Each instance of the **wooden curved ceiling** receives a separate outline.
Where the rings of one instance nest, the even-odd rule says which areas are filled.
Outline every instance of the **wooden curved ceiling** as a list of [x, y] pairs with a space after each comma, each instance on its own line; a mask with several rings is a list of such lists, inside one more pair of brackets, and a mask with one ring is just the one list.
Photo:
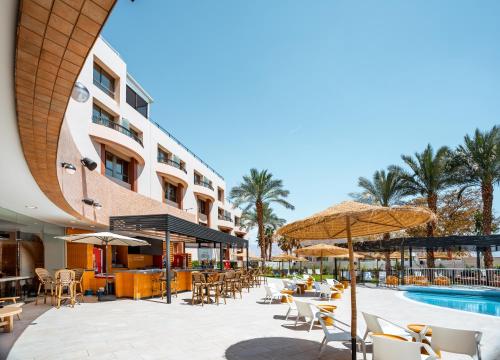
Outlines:
[[16, 106], [19, 131], [23, 152], [31, 172], [38, 185], [51, 201], [67, 213], [80, 217], [64, 198], [57, 177], [57, 150], [61, 126], [73, 86], [90, 51], [116, 1], [111, 0], [20, 0], [16, 47], [15, 76], [15, 84]]

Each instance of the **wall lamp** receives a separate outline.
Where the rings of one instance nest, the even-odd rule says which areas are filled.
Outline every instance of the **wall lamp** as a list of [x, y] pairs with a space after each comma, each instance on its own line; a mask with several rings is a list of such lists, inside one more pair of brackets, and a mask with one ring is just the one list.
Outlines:
[[81, 103], [85, 103], [90, 97], [90, 93], [88, 89], [81, 83], [80, 82], [76, 82], [73, 88], [71, 96], [74, 100]]
[[76, 168], [73, 164], [65, 162], [62, 162], [61, 165], [63, 169], [64, 169], [66, 173], [71, 175], [76, 173]]
[[81, 159], [81, 164], [91, 171], [95, 170], [97, 166], [97, 163], [91, 159], [86, 157]]
[[102, 205], [96, 201], [92, 199], [88, 198], [84, 198], [82, 201], [87, 205], [93, 206], [95, 209], [96, 210], [100, 210], [102, 207]]

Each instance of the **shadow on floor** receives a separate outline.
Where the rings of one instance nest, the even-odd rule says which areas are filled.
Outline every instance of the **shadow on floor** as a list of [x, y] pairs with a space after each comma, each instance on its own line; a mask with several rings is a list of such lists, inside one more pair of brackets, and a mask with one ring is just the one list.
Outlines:
[[[282, 337], [268, 337], [266, 338], [257, 338], [244, 341], [232, 345], [226, 350], [225, 355], [227, 360], [287, 359], [296, 359], [309, 360], [318, 359], [320, 344], [319, 342], [302, 339]], [[349, 349], [335, 348], [331, 346], [327, 347], [322, 355], [321, 359], [347, 360], [351, 358], [351, 353]]]
[[52, 308], [49, 299], [47, 304], [43, 304], [43, 300], [37, 305], [35, 305], [34, 302], [26, 304], [22, 307], [21, 319], [19, 320], [14, 316], [14, 330], [10, 333], [3, 333], [0, 329], [0, 359], [6, 359], [10, 350], [13, 346], [16, 341], [21, 335], [28, 326], [36, 326], [36, 319]]

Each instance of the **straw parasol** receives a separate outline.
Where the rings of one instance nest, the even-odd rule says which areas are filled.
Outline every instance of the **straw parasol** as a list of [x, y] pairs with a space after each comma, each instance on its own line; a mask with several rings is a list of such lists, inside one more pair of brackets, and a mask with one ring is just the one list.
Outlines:
[[[301, 261], [300, 258], [290, 254], [286, 253], [282, 253], [282, 254], [272, 257], [271, 260], [274, 261], [282, 263], [288, 261], [290, 264], [290, 261]], [[281, 265], [281, 270], [283, 270], [283, 265]]]
[[347, 239], [349, 255], [349, 268], [351, 280], [351, 334], [352, 360], [356, 359], [357, 314], [356, 305], [356, 284], [352, 238], [385, 233], [396, 231], [426, 223], [435, 219], [435, 215], [429, 210], [424, 208], [407, 206], [393, 207], [385, 207], [359, 203], [352, 201], [346, 201], [304, 219], [285, 225], [277, 231], [278, 234], [301, 240]]
[[348, 249], [340, 247], [334, 245], [330, 245], [322, 243], [313, 245], [301, 248], [296, 250], [295, 253], [298, 255], [307, 256], [311, 256], [320, 257], [320, 281], [322, 281], [323, 263], [323, 257], [345, 256], [348, 257]]

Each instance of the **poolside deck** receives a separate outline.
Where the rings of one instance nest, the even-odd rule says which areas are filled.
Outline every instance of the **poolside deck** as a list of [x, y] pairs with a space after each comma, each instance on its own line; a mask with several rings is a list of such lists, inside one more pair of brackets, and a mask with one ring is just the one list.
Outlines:
[[[173, 305], [160, 304], [152, 300], [123, 300], [114, 302], [82, 304], [73, 308], [50, 309], [37, 318], [25, 331], [11, 349], [8, 360], [33, 359], [196, 359], [211, 360], [220, 359], [239, 360], [272, 359], [316, 359], [323, 333], [319, 326], [308, 333], [305, 326], [293, 327], [294, 318], [284, 321], [287, 305], [278, 304], [264, 305], [260, 303], [264, 293], [264, 288], [251, 289], [250, 295], [245, 292], [242, 300], [228, 300], [228, 305], [189, 306], [190, 293], [184, 293], [173, 299]], [[374, 313], [401, 324], [413, 322], [424, 322], [452, 327], [474, 329], [483, 331], [483, 360], [492, 360], [500, 358], [500, 318], [456, 311], [413, 302], [401, 297], [399, 291], [358, 287], [358, 309]], [[330, 344], [322, 359], [350, 360], [350, 351], [341, 344]], [[342, 299], [335, 301], [339, 308], [335, 313], [342, 321], [349, 321], [349, 297], [347, 291]], [[364, 321], [360, 320], [359, 331], [361, 335], [364, 331]], [[460, 359], [465, 358], [456, 356], [449, 359]]]

